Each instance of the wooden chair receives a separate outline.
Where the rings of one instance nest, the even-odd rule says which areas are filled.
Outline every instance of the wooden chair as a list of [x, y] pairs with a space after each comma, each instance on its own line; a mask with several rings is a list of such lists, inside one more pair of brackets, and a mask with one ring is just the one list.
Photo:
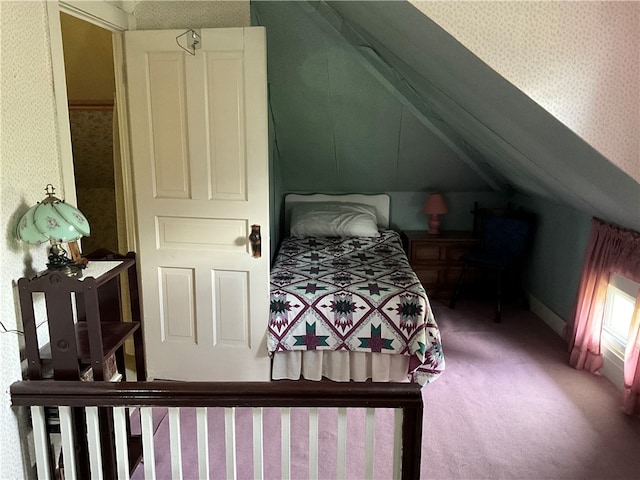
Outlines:
[[506, 276], [513, 280], [512, 285], [518, 295], [524, 296], [521, 284], [521, 269], [528, 253], [535, 226], [535, 214], [510, 207], [503, 209], [485, 209], [477, 208], [477, 203], [474, 209], [474, 232], [480, 240], [479, 248], [461, 257], [464, 265], [453, 293], [450, 303], [450, 308], [455, 308], [465, 277], [470, 268], [474, 268], [478, 274], [487, 273], [495, 277], [496, 286], [495, 294], [496, 300], [495, 321], [500, 323], [503, 297], [503, 283]]

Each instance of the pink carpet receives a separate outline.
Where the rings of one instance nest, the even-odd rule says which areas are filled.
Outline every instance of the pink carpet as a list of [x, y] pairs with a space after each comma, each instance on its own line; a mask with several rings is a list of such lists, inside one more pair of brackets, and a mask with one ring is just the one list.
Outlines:
[[[640, 419], [627, 417], [619, 409], [620, 395], [608, 380], [568, 367], [565, 342], [532, 313], [505, 308], [502, 324], [494, 324], [492, 305], [461, 301], [455, 311], [435, 302], [434, 313], [441, 328], [447, 365], [445, 373], [435, 382], [422, 390], [425, 403], [421, 479], [625, 479], [640, 478]], [[336, 477], [336, 412], [329, 410], [320, 410], [320, 478], [329, 479]], [[308, 421], [306, 413], [292, 411], [292, 479], [308, 479]], [[265, 410], [265, 479], [280, 478], [280, 435], [279, 416], [276, 411]], [[251, 442], [252, 421], [250, 409], [237, 409], [238, 479], [253, 478]], [[391, 479], [392, 413], [388, 409], [377, 413], [377, 446], [382, 455], [375, 461], [376, 478]], [[348, 427], [349, 447], [357, 447], [358, 454], [347, 457], [348, 479], [364, 479], [363, 429], [364, 410], [350, 413]], [[223, 444], [223, 411], [211, 409], [209, 422], [211, 478], [226, 478]], [[197, 478], [197, 454], [195, 444], [195, 419], [192, 411], [182, 410], [183, 471], [185, 480]], [[159, 411], [156, 437], [156, 472], [159, 479], [171, 479], [167, 420]], [[133, 476], [134, 480], [145, 478], [141, 464]]]

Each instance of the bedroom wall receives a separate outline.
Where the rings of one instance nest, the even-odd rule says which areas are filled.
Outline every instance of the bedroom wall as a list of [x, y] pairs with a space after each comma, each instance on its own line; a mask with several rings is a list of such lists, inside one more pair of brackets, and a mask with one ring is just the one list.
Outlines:
[[112, 104], [114, 100], [115, 82], [114, 65], [112, 43], [112, 35], [109, 31], [67, 14], [61, 13], [60, 20], [63, 40], [68, 101], [72, 104]]
[[566, 206], [533, 196], [517, 195], [516, 200], [526, 208], [537, 214], [538, 222], [532, 253], [525, 276], [526, 290], [559, 317], [566, 322], [573, 308], [579, 282], [585, 248], [588, 242], [591, 226], [591, 216]]
[[250, 26], [250, 13], [249, 0], [219, 1], [182, 1], [146, 0], [134, 2], [133, 14], [136, 18], [137, 30], [193, 28], [218, 28]]
[[2, 276], [0, 287], [0, 407], [0, 469], [0, 478], [13, 479], [34, 476], [30, 467], [23, 467], [21, 444], [28, 446], [29, 423], [24, 411], [11, 409], [8, 390], [11, 383], [22, 378], [20, 352], [23, 347], [21, 336], [6, 330], [20, 330], [22, 326], [16, 315], [16, 295], [14, 283], [17, 279], [43, 268], [46, 262], [46, 246], [28, 246], [17, 241], [14, 234], [17, 221], [28, 208], [45, 196], [44, 188], [48, 182], [58, 187], [57, 193], [63, 197], [52, 78], [46, 3], [42, 1], [25, 2], [0, 2], [0, 55], [2, 63], [0, 74], [1, 121], [2, 129], [0, 156], [0, 223], [4, 229], [0, 251], [0, 269]]
[[556, 2], [544, 1], [410, 1], [494, 69], [569, 127], [611, 161], [636, 180], [640, 181], [640, 90], [640, 3], [631, 1]]

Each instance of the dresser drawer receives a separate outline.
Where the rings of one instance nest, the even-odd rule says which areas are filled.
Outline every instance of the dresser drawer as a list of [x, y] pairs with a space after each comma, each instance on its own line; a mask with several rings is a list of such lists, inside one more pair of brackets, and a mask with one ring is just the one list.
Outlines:
[[425, 243], [414, 243], [411, 254], [411, 259], [412, 263], [418, 264], [435, 260], [440, 260], [441, 256], [440, 246], [436, 245], [432, 245]]
[[423, 231], [402, 231], [403, 243], [408, 253], [410, 264], [430, 297], [444, 299], [450, 297], [463, 267], [460, 257], [469, 252], [478, 242], [472, 238], [471, 232], [455, 231], [444, 231], [439, 235], [430, 235]]

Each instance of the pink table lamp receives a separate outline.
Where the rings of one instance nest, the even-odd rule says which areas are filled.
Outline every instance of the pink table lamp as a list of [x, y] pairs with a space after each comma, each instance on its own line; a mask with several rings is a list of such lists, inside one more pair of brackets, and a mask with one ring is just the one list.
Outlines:
[[440, 193], [434, 193], [429, 195], [423, 206], [423, 213], [430, 215], [428, 224], [429, 228], [428, 233], [434, 235], [439, 234], [440, 222], [438, 215], [444, 214], [448, 212], [444, 199]]

